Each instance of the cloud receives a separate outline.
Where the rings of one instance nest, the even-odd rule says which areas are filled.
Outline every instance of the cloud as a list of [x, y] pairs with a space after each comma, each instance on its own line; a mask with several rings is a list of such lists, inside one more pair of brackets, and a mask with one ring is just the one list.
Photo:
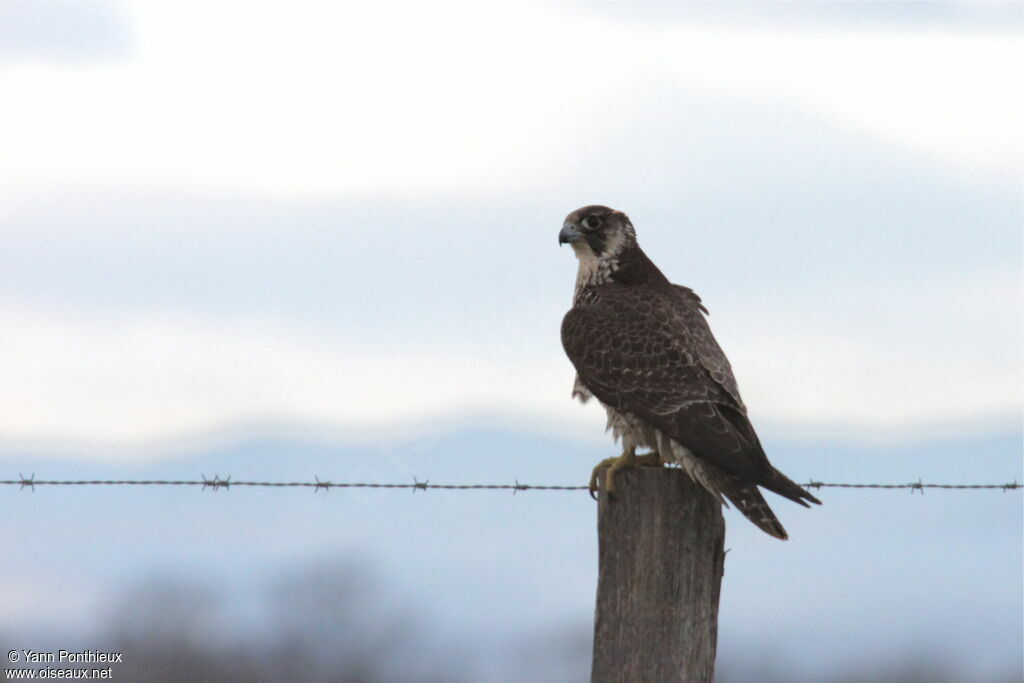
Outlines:
[[19, 439], [145, 440], [253, 420], [392, 425], [443, 414], [502, 411], [600, 430], [600, 411], [576, 407], [564, 397], [572, 374], [557, 345], [558, 322], [568, 302], [575, 263], [555, 246], [555, 228], [567, 210], [598, 200], [630, 212], [648, 252], [670, 277], [702, 293], [756, 419], [770, 425], [815, 424], [853, 430], [905, 429], [926, 423], [980, 421], [1019, 410], [1021, 237], [1019, 89], [1004, 86], [1018, 76], [1019, 36], [1000, 31], [843, 26], [617, 23], [606, 14], [531, 3], [484, 10], [465, 7], [373, 9], [254, 8], [243, 17], [227, 6], [205, 5], [202, 23], [183, 5], [133, 5], [139, 48], [129, 62], [11, 65], [0, 72], [0, 85], [17, 105], [0, 110], [0, 129], [9, 131], [1, 158], [0, 305], [8, 333], [0, 341], [0, 433]]
[[78, 1], [74, 2], [36, 2], [29, 0], [10, 0], [0, 4], [0, 62], [42, 62], [52, 64], [117, 60], [127, 59], [132, 53], [134, 42], [130, 19], [125, 6], [117, 2]]
[[721, 316], [713, 319], [720, 340], [730, 354], [753, 414], [781, 424], [806, 425], [885, 436], [925, 429], [947, 433], [977, 425], [1014, 424], [1024, 404], [1024, 367], [1020, 355], [1024, 318], [1020, 298], [1021, 274], [1014, 272], [963, 272], [954, 277], [930, 277], [907, 284], [897, 275], [852, 289], [831, 289], [802, 293], [800, 297], [754, 296], [758, 301], [729, 299]]
[[798, 2], [782, 4], [768, 4], [756, 2], [702, 3], [603, 3], [587, 8], [593, 12], [607, 13], [620, 23], [647, 22], [662, 24], [669, 22], [718, 24], [732, 27], [771, 28], [789, 27], [816, 30], [882, 29], [912, 31], [916, 30], [949, 29], [961, 31], [998, 32], [1011, 33], [1020, 29], [1024, 17], [1018, 4], [1011, 2], [978, 2], [953, 0], [925, 3], [909, 1], [866, 4], [854, 2], [836, 2], [830, 3]]
[[507, 414], [564, 416], [572, 370], [556, 356], [537, 363], [512, 362], [491, 351], [471, 356], [431, 349], [387, 348], [369, 351], [339, 335], [325, 337], [265, 324], [155, 315], [142, 318], [78, 318], [65, 312], [48, 317], [4, 306], [4, 319], [14, 332], [0, 340], [0, 376], [5, 377], [0, 396], [0, 433], [11, 439], [127, 442], [152, 440], [261, 420], [322, 424], [359, 432], [384, 425], [417, 427], [434, 417], [501, 409]]
[[[3, 130], [19, 132], [5, 141], [0, 177], [9, 188], [56, 182], [197, 186], [283, 197], [338, 194], [381, 196], [493, 196], [511, 191], [534, 192], [577, 169], [580, 154], [627, 129], [647, 126], [647, 110], [663, 97], [717, 93], [801, 108], [972, 173], [991, 173], [1019, 167], [1023, 97], [1017, 87], [1022, 42], [1017, 34], [923, 30], [759, 28], [683, 23], [621, 25], [609, 17], [557, 5], [505, 5], [485, 10], [467, 5], [389, 8], [369, 6], [250, 7], [242, 16], [230, 5], [204, 5], [201, 22], [188, 4], [143, 4], [132, 7], [140, 51], [132, 62], [67, 68], [15, 65], [0, 74], [0, 86], [15, 105], [0, 113]], [[636, 99], [637, 84], [648, 84], [646, 99]]]
[[[451, 416], [489, 413], [596, 434], [604, 422], [597, 407], [581, 407], [567, 398], [572, 372], [552, 335], [499, 338], [467, 346], [441, 331], [433, 338], [398, 336], [370, 347], [351, 331], [284, 325], [272, 319], [217, 318], [162, 314], [79, 317], [66, 310], [44, 313], [5, 305], [3, 314], [8, 331], [0, 341], [0, 434], [10, 441], [133, 444], [263, 421], [316, 425], [356, 435], [383, 428], [414, 430]], [[816, 298], [773, 300], [752, 308], [748, 302], [724, 301], [711, 321], [731, 358], [756, 423], [778, 429], [798, 427], [882, 435], [925, 430], [949, 433], [980, 425], [1012, 421], [1022, 406], [1020, 347], [1021, 312], [1013, 296], [1017, 275], [989, 275], [951, 282], [922, 283], [915, 293], [887, 302], [884, 282], [873, 289], [823, 293], [829, 305], [821, 308]]]

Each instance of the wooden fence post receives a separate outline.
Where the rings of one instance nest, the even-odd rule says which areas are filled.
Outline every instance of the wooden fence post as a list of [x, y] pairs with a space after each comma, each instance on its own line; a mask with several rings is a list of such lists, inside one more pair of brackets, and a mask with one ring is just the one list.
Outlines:
[[598, 509], [599, 565], [591, 682], [596, 683], [709, 683], [713, 680], [720, 587], [724, 564], [724, 522], [720, 504], [679, 469], [637, 467], [617, 472], [615, 499], [600, 494]]

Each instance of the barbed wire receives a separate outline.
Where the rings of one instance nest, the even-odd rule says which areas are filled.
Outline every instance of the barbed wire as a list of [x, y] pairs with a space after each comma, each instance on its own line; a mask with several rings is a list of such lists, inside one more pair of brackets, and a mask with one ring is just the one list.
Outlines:
[[[337, 488], [382, 489], [407, 489], [413, 492], [431, 489], [448, 490], [511, 490], [513, 494], [527, 490], [550, 491], [589, 491], [589, 487], [584, 485], [572, 485], [524, 484], [516, 480], [511, 484], [431, 484], [429, 480], [420, 481], [414, 477], [411, 483], [334, 482], [314, 476], [314, 481], [232, 481], [230, 476], [223, 478], [216, 474], [211, 480], [204, 475], [199, 480], [133, 480], [129, 479], [107, 480], [37, 480], [34, 473], [27, 478], [20, 474], [18, 479], [0, 480], [0, 485], [15, 486], [34, 491], [36, 486], [165, 486], [198, 487], [215, 491], [235, 487], [300, 488], [312, 488], [315, 492]], [[805, 488], [882, 489], [901, 489], [922, 492], [926, 489], [967, 490], [1020, 490], [1023, 486], [1016, 481], [1000, 484], [943, 484], [918, 482], [885, 484], [877, 483], [837, 483], [812, 480], [802, 484]]]

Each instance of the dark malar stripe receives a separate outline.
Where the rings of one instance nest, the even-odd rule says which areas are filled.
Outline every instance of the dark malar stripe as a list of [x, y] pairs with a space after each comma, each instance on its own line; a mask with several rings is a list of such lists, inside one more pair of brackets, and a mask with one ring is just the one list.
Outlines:
[[585, 236], [586, 241], [595, 255], [599, 257], [604, 253], [605, 244], [606, 242], [603, 234], [596, 232], [588, 233]]

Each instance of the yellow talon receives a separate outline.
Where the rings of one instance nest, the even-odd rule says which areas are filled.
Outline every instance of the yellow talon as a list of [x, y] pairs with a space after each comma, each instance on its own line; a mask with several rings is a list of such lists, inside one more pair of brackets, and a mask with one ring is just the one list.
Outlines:
[[614, 475], [618, 471], [625, 468], [637, 466], [650, 466], [655, 467], [663, 465], [660, 456], [657, 452], [636, 456], [634, 447], [626, 450], [618, 457], [607, 458], [599, 462], [593, 469], [588, 488], [592, 497], [596, 499], [596, 493], [598, 489], [598, 477], [601, 470], [607, 469], [605, 476], [605, 491], [610, 495], [615, 493]]
[[601, 461], [593, 468], [589, 484], [588, 486], [591, 497], [597, 499], [596, 493], [598, 489], [598, 477], [601, 470], [612, 467], [611, 466], [621, 458], [611, 457]]

